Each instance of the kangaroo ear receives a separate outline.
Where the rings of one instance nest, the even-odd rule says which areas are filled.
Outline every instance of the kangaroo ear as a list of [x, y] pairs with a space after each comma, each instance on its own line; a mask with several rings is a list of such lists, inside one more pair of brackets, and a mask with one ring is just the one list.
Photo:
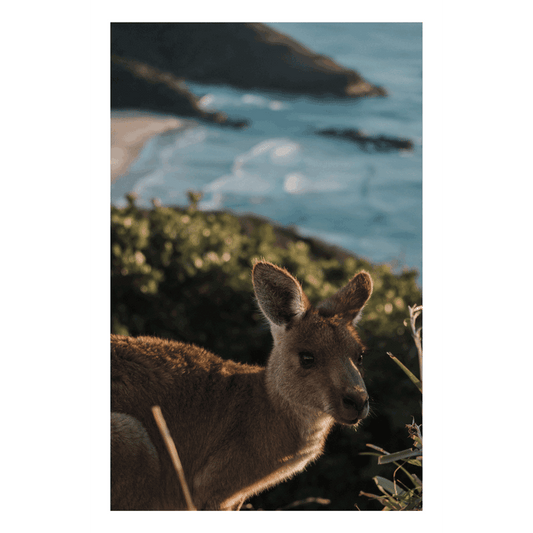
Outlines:
[[320, 303], [317, 308], [322, 315], [330, 316], [338, 314], [348, 316], [354, 325], [359, 321], [362, 315], [362, 309], [372, 294], [373, 286], [372, 278], [367, 272], [363, 271], [353, 277], [348, 284], [339, 290], [336, 294]]
[[279, 326], [286, 326], [294, 318], [301, 317], [310, 306], [310, 304], [301, 287], [298, 281], [285, 270], [267, 262], [262, 261], [256, 263], [253, 268], [252, 277], [255, 293], [261, 310], [272, 325]]

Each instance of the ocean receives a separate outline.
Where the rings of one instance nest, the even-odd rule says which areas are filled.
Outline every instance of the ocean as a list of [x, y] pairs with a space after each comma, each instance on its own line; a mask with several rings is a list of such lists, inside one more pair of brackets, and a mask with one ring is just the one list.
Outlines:
[[[201, 107], [223, 111], [231, 118], [250, 120], [250, 127], [240, 130], [199, 123], [152, 139], [147, 143], [127, 174], [111, 185], [111, 201], [115, 206], [126, 205], [125, 194], [133, 190], [138, 196], [138, 205], [151, 206], [151, 198], [158, 198], [163, 205], [186, 205], [188, 190], [202, 191], [201, 210], [224, 209], [239, 213], [253, 213], [296, 228], [302, 235], [317, 237], [374, 262], [391, 263], [394, 269], [415, 268], [422, 274], [422, 24], [415, 23], [268, 23], [271, 27], [294, 38], [312, 50], [360, 73], [366, 80], [387, 90], [387, 98], [346, 99], [300, 96], [273, 92], [245, 90], [187, 82], [187, 86], [201, 98]], [[357, 129], [369, 135], [407, 138], [413, 142], [413, 151], [369, 152], [348, 140], [317, 135], [315, 131], [326, 128]]]

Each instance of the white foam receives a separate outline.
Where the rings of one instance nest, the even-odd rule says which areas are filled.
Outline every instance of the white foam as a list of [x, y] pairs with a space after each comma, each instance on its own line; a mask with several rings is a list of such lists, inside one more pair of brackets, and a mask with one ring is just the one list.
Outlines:
[[265, 195], [276, 195], [284, 190], [285, 172], [278, 170], [278, 165], [289, 165], [293, 164], [300, 149], [299, 144], [284, 138], [275, 138], [263, 141], [255, 145], [249, 150], [235, 157], [232, 165], [231, 174], [224, 175], [207, 184], [203, 189], [205, 193], [234, 193], [261, 198]]

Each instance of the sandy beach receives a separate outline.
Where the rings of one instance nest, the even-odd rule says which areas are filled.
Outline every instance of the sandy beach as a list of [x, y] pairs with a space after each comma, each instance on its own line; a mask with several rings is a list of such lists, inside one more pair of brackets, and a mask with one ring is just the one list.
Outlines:
[[175, 117], [148, 113], [125, 111], [121, 112], [113, 111], [111, 115], [111, 183], [125, 174], [131, 165], [139, 155], [145, 143], [153, 137], [172, 130], [183, 128], [187, 121]]

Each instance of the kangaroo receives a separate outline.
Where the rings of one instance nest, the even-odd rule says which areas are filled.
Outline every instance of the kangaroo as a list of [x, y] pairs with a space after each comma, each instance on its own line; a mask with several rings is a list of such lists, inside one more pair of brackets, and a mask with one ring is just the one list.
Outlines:
[[204, 510], [239, 510], [246, 499], [295, 475], [322, 454], [327, 435], [335, 423], [356, 426], [369, 414], [369, 399], [363, 379], [362, 363], [364, 347], [354, 328], [372, 291], [372, 278], [362, 271], [334, 295], [315, 307], [311, 305], [299, 282], [284, 269], [260, 260], [253, 266], [252, 280], [259, 307], [270, 325], [273, 347], [265, 367], [241, 364], [221, 358], [195, 345], [151, 337], [111, 336], [111, 411], [111, 509], [116, 510], [186, 510], [186, 503], [175, 472], [152, 415], [151, 406], [159, 405], [175, 442], [195, 507]]

